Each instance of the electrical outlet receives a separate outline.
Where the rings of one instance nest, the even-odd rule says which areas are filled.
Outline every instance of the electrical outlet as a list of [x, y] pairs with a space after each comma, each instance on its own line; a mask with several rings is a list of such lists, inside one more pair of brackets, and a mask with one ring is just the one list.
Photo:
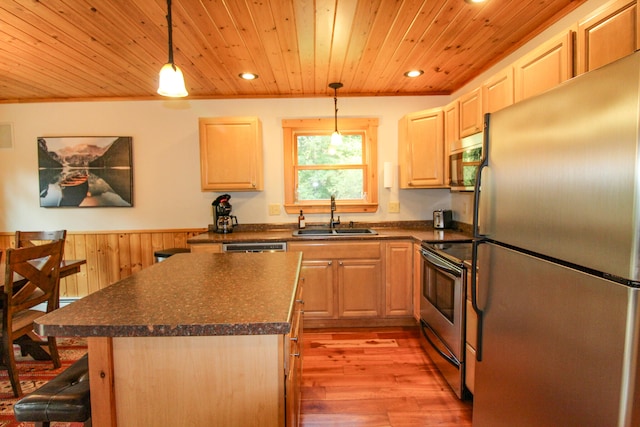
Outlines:
[[397, 201], [393, 202], [389, 202], [388, 205], [388, 212], [391, 213], [399, 213], [400, 211], [400, 203]]
[[269, 204], [269, 215], [271, 216], [275, 216], [280, 215], [280, 205], [278, 204]]

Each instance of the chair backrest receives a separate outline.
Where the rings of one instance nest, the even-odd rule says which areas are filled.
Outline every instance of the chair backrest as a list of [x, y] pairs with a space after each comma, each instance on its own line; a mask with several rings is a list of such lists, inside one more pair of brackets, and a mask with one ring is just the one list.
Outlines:
[[10, 317], [12, 313], [33, 307], [46, 302], [48, 312], [56, 308], [59, 291], [59, 280], [60, 266], [63, 256], [64, 240], [57, 240], [51, 243], [23, 248], [11, 248], [6, 250], [5, 273], [3, 300], [4, 304], [3, 311]]
[[15, 248], [29, 247], [52, 242], [58, 240], [66, 240], [66, 230], [57, 230], [55, 231], [16, 231], [15, 236]]

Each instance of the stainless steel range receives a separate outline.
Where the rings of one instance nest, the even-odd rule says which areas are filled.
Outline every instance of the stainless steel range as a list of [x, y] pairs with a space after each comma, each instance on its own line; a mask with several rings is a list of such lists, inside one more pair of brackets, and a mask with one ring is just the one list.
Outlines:
[[420, 304], [421, 328], [424, 338], [423, 347], [458, 397], [462, 399], [466, 396], [464, 381], [464, 371], [465, 311], [466, 273], [463, 261], [471, 259], [472, 247], [471, 241], [455, 242], [422, 243], [422, 278]]

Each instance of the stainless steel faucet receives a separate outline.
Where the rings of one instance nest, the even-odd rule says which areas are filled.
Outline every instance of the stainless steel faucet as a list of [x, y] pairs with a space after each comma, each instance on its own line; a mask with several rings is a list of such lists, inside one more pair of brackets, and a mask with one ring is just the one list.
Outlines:
[[331, 208], [330, 206], [331, 216], [329, 225], [331, 229], [335, 228], [335, 225], [339, 225], [340, 223], [340, 219], [339, 215], [337, 220], [334, 220], [334, 213], [336, 210], [335, 194], [332, 194], [331, 197]]

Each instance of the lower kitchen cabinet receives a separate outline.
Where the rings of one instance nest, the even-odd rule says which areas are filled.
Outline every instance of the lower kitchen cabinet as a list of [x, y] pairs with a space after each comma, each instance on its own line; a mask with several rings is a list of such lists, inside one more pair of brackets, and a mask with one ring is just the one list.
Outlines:
[[338, 287], [338, 318], [349, 318], [378, 317], [381, 312], [381, 260], [379, 259], [342, 259], [337, 261]]
[[288, 246], [288, 251], [303, 251], [301, 275], [305, 285], [305, 319], [308, 324], [316, 320], [328, 320], [378, 317], [381, 312], [381, 245], [380, 241], [364, 242], [291, 242]]
[[301, 274], [305, 288], [305, 322], [308, 327], [345, 326], [361, 326], [403, 324], [413, 321], [413, 302], [412, 243], [408, 241], [371, 241], [309, 242], [289, 242], [288, 251], [303, 251]]
[[420, 301], [422, 289], [422, 264], [421, 245], [417, 243], [414, 243], [413, 248], [413, 276], [412, 280], [413, 286], [412, 292], [413, 300], [413, 317], [418, 323], [420, 319]]
[[[301, 270], [301, 276], [304, 280], [305, 286], [305, 316], [307, 319], [314, 318], [334, 318], [336, 313], [336, 307], [334, 303], [334, 273], [333, 260], [329, 259], [310, 259], [306, 260], [303, 258]], [[302, 250], [299, 248], [293, 248], [291, 244], [288, 250]]]
[[412, 290], [413, 286], [412, 279], [413, 253], [412, 241], [393, 241], [384, 243], [385, 247], [385, 316], [411, 316], [413, 311]]
[[297, 427], [300, 423], [302, 367], [303, 333], [303, 316], [305, 303], [303, 297], [304, 280], [301, 280], [298, 286], [291, 326], [291, 332], [285, 338], [284, 346], [285, 362], [285, 415], [287, 427]]

